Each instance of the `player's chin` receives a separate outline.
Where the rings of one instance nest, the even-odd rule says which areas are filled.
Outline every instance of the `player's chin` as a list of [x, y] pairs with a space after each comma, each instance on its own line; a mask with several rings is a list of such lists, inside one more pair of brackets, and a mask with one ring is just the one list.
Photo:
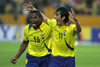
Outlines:
[[37, 26], [33, 26], [34, 30], [35, 29], [39, 28]]
[[37, 27], [32, 27], [35, 29], [37, 29]]

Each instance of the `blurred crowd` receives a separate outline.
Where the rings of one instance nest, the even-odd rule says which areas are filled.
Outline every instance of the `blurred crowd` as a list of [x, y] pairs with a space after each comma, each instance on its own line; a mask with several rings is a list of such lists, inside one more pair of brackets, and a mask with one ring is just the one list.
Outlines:
[[74, 8], [76, 13], [76, 14], [87, 15], [100, 15], [100, 0], [0, 0], [0, 14], [9, 13], [14, 14], [15, 17], [15, 19], [18, 14], [23, 14], [23, 12], [22, 7], [23, 3], [27, 3], [28, 4], [30, 2], [32, 2], [33, 6], [35, 6], [35, 7], [43, 12], [45, 12], [46, 9], [49, 9], [50, 12], [50, 9], [52, 13], [56, 8], [64, 6], [68, 8], [70, 11], [70, 8]]

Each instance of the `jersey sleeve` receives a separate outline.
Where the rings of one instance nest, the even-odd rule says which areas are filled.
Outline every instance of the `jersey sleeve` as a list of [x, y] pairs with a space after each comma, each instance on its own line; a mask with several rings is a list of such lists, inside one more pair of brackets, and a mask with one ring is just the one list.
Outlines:
[[27, 38], [28, 31], [28, 27], [27, 25], [24, 29], [24, 40], [27, 41], [28, 41], [28, 36]]
[[54, 19], [47, 19], [47, 23], [48, 23], [50, 27], [55, 27], [57, 21]]
[[74, 28], [77, 26], [74, 24], [73, 24], [71, 26], [72, 33], [75, 34], [74, 32]]

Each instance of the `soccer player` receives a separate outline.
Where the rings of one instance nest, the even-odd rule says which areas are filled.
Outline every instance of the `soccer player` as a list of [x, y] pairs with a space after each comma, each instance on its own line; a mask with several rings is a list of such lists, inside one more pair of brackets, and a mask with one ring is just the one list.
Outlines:
[[52, 37], [50, 34], [52, 30], [51, 31], [51, 27], [47, 25], [47, 24], [43, 22], [43, 18], [40, 12], [36, 10], [32, 11], [31, 12], [30, 17], [30, 21], [31, 23], [26, 26], [25, 25], [24, 32], [24, 39], [20, 47], [18, 52], [17, 53], [14, 58], [11, 59], [11, 63], [15, 64], [16, 63], [18, 58], [20, 57], [27, 47], [29, 43], [28, 53], [27, 51], [26, 58], [27, 58], [26, 61], [26, 67], [48, 67], [50, 59], [50, 48], [49, 50], [50, 46], [50, 40]]
[[[75, 67], [75, 55], [76, 51], [74, 43], [75, 43], [75, 39], [77, 38], [75, 38], [77, 33], [80, 33], [82, 29], [81, 28], [80, 22], [79, 24], [77, 17], [76, 19], [76, 17], [73, 9], [71, 7], [71, 12], [70, 12], [64, 7], [60, 7], [56, 10], [54, 18], [56, 19], [49, 19], [42, 13], [41, 13], [43, 17], [43, 21], [48, 24], [48, 25], [52, 27], [53, 31], [54, 38], [54, 42], [52, 46], [52, 51], [51, 55], [52, 53], [51, 60], [49, 66], [50, 67]], [[33, 6], [32, 5], [30, 1], [29, 4], [29, 5], [25, 3], [24, 2], [23, 8], [25, 8], [27, 10], [38, 10]], [[73, 21], [69, 19], [69, 14], [71, 17], [74, 21]], [[75, 24], [70, 24], [68, 23], [72, 23], [75, 22]]]

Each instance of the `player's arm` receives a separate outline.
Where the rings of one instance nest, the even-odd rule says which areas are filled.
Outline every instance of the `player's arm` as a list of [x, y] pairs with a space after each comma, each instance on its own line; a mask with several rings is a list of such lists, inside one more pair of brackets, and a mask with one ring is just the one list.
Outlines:
[[27, 47], [27, 46], [29, 42], [30, 41], [23, 41], [20, 46], [19, 50], [15, 56], [15, 57], [10, 60], [11, 62], [11, 63], [15, 64], [16, 63], [18, 58], [20, 57]]
[[[22, 5], [23, 9], [26, 9], [23, 11], [30, 11], [37, 10], [31, 3], [30, 1], [29, 4], [24, 3], [24, 5]], [[49, 19], [41, 12], [40, 12], [43, 17], [43, 21], [46, 23], [47, 23], [47, 19]]]
[[73, 20], [75, 21], [76, 27], [74, 28], [74, 32], [77, 33], [81, 32], [82, 30], [81, 26], [78, 20], [75, 15], [74, 11], [71, 7], [71, 12], [69, 12], [70, 15]]

